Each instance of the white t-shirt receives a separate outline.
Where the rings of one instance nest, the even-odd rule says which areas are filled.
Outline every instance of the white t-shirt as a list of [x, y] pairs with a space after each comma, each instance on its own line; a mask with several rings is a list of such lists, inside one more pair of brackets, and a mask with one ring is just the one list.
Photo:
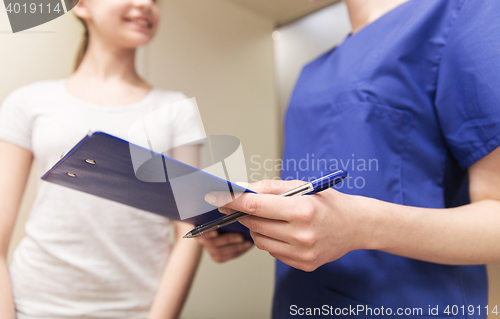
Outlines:
[[[146, 318], [157, 288], [171, 248], [169, 239], [170, 223], [166, 218], [94, 196], [39, 180], [36, 199], [25, 227], [27, 235], [18, 246], [9, 267], [18, 319], [45, 318], [55, 319], [62, 318]], [[68, 151], [90, 131], [104, 131], [126, 140], [129, 127], [143, 116], [160, 107], [170, 108], [166, 122], [163, 151], [205, 137], [196, 107], [177, 107], [168, 105], [187, 98], [181, 93], [154, 89], [141, 101], [126, 106], [106, 107], [87, 103], [71, 95], [66, 89], [64, 80], [38, 82], [21, 88], [9, 95], [0, 109], [0, 139], [32, 151], [36, 160], [40, 176], [53, 166], [64, 152]]]

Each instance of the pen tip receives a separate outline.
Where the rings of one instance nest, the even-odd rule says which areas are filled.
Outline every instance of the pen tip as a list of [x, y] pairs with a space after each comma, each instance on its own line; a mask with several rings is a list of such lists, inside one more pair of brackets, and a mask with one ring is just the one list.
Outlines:
[[189, 233], [185, 235], [184, 234], [183, 238], [192, 238], [191, 234]]

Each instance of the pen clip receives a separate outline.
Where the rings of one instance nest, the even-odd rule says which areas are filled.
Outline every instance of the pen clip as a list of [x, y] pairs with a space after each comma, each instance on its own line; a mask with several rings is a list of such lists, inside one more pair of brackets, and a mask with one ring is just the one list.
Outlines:
[[311, 182], [311, 185], [312, 183], [314, 190], [304, 195], [312, 195], [327, 189], [339, 183], [345, 179], [347, 177], [348, 173], [342, 170], [338, 170], [334, 172], [324, 176]]

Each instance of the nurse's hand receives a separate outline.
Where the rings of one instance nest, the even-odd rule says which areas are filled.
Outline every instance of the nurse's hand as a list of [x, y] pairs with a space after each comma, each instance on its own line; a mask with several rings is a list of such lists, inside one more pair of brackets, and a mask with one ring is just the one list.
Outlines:
[[198, 242], [205, 248], [215, 262], [222, 263], [238, 257], [246, 252], [252, 247], [252, 243], [244, 238], [241, 234], [235, 233], [231, 233], [219, 234], [216, 230], [196, 238]]
[[[259, 194], [245, 193], [219, 210], [224, 213], [231, 213], [234, 209], [253, 215], [239, 221], [250, 229], [256, 247], [269, 252], [272, 256], [293, 267], [306, 271], [312, 271], [324, 264], [335, 260], [352, 250], [361, 249], [369, 249], [368, 244], [369, 240], [368, 231], [364, 226], [370, 209], [370, 201], [363, 197], [346, 195], [331, 189], [312, 195], [287, 198], [269, 194], [278, 194], [303, 184], [303, 181], [276, 181], [267, 180], [247, 186]], [[214, 206], [220, 203], [227, 203], [226, 194], [213, 192], [206, 195], [205, 200]]]

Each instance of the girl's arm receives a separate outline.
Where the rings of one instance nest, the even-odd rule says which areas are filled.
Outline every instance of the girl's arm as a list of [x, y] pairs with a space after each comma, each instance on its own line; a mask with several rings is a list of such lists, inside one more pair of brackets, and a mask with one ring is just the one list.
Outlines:
[[[201, 257], [201, 248], [197, 241], [182, 239], [182, 236], [195, 226], [181, 222], [175, 222], [175, 244], [171, 253], [163, 274], [160, 285], [158, 290], [150, 312], [149, 319], [157, 319], [178, 318], [181, 312], [186, 299]], [[199, 167], [199, 145], [181, 147], [174, 149], [172, 153], [172, 157], [180, 161], [195, 167]]]
[[13, 230], [31, 166], [33, 157], [31, 152], [20, 147], [1, 141], [0, 142], [0, 318], [11, 319], [15, 319], [15, 309], [12, 291], [7, 264], [7, 254], [10, 241]]
[[161, 282], [150, 312], [149, 319], [171, 319], [178, 318], [181, 312], [186, 299], [196, 271], [201, 255], [201, 248], [195, 240], [190, 240], [182, 239], [183, 235], [193, 228], [193, 225], [187, 224], [180, 222], [175, 222], [176, 242], [170, 256], [162, 277]]

